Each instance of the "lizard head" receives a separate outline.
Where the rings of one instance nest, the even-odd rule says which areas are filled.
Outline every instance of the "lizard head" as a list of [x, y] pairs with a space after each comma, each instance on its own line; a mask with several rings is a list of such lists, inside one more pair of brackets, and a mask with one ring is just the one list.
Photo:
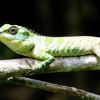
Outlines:
[[[35, 35], [26, 28], [21, 26], [16, 25], [4, 24], [0, 29], [0, 41], [7, 45], [8, 47], [15, 51], [21, 51], [19, 50], [25, 51], [25, 48], [29, 48], [28, 49], [32, 46], [29, 46], [33, 44], [29, 41], [32, 40], [30, 38]], [[23, 45], [24, 43], [24, 47]]]
[[10, 41], [11, 40], [24, 40], [28, 38], [30, 38], [28, 37], [34, 34], [30, 34], [32, 33], [26, 28], [21, 26], [15, 25], [6, 24], [4, 25], [0, 28], [0, 39], [1, 41], [5, 40], [3, 41], [8, 40]]

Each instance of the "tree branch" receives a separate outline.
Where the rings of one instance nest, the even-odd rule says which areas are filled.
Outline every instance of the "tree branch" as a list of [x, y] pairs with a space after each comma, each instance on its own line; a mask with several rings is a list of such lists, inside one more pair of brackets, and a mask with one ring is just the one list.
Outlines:
[[[25, 85], [31, 87], [33, 87], [50, 91], [55, 92], [63, 93], [64, 94], [68, 94], [72, 96], [80, 96], [80, 97], [85, 99], [90, 98], [92, 100], [99, 100], [100, 98], [100, 96], [95, 94], [91, 93], [78, 89], [71, 87], [59, 85], [46, 82], [44, 82], [36, 80], [26, 78], [20, 76], [24, 76], [28, 74], [27, 73], [31, 71], [33, 72], [29, 74], [46, 73], [63, 72], [81, 71], [86, 70], [100, 70], [100, 60], [97, 56], [93, 55], [86, 55], [88, 56], [72, 57], [62, 57], [56, 58], [55, 62], [49, 66], [48, 66], [45, 68], [43, 68], [32, 71], [32, 69], [31, 65], [42, 62], [40, 61], [35, 59], [29, 58], [17, 59], [5, 60], [1, 60], [0, 63], [0, 78], [2, 79], [6, 79], [10, 77], [15, 77], [11, 80], [16, 84], [19, 80], [20, 84]], [[16, 83], [15, 81], [16, 79]]]
[[86, 55], [88, 56], [72, 57], [62, 57], [56, 58], [55, 62], [49, 66], [47, 66], [47, 67], [35, 70], [32, 71], [32, 70], [31, 65], [38, 63], [42, 62], [41, 61], [31, 58], [14, 59], [8, 60], [1, 60], [0, 63], [0, 78], [15, 77], [24, 76], [29, 72], [31, 71], [33, 72], [29, 74], [34, 74], [47, 73], [62, 72], [71, 72], [76, 71], [91, 70], [100, 70], [100, 60], [97, 56], [93, 55]]
[[23, 77], [19, 77], [15, 78], [10, 78], [9, 81], [13, 83], [18, 84], [24, 85], [29, 87], [34, 88], [42, 89], [48, 91], [59, 93], [67, 95], [80, 97], [81, 99], [88, 100], [100, 100], [100, 95], [95, 94], [88, 92], [87, 92], [83, 90], [78, 89], [73, 87], [66, 86], [54, 84], [48, 82], [38, 81], [40, 80], [31, 79]]

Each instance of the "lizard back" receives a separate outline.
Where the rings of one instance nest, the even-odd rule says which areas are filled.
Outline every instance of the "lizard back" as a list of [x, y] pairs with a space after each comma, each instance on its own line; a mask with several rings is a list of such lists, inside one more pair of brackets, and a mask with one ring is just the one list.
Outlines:
[[92, 47], [100, 42], [100, 39], [98, 37], [86, 36], [77, 36], [73, 37], [75, 36], [71, 37], [52, 37], [40, 36], [42, 37], [38, 36], [40, 37], [39, 41], [41, 41], [38, 43], [41, 43], [37, 45], [38, 47], [38, 49], [40, 49], [54, 56], [78, 56], [83, 55], [90, 54], [94, 53], [92, 51]]

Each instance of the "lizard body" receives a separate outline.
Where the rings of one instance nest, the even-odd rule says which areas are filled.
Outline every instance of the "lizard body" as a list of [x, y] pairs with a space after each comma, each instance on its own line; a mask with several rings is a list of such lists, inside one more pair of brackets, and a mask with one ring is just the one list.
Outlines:
[[10, 48], [15, 52], [22, 55], [29, 57], [32, 57], [38, 59], [43, 60], [43, 62], [35, 65], [35, 68], [41, 68], [48, 65], [52, 63], [55, 59], [54, 57], [63, 56], [79, 56], [89, 54], [94, 54], [100, 57], [100, 39], [99, 37], [87, 36], [82, 36], [64, 37], [51, 37], [38, 35], [26, 28], [21, 26], [16, 25], [4, 24], [0, 29], [0, 41], [7, 45]]

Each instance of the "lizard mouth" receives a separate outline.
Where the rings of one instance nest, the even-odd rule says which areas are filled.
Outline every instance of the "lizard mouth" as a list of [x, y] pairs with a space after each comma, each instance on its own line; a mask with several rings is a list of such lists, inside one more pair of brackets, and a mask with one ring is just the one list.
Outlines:
[[14, 40], [14, 37], [12, 35], [5, 33], [0, 32], [0, 41], [4, 43]]

